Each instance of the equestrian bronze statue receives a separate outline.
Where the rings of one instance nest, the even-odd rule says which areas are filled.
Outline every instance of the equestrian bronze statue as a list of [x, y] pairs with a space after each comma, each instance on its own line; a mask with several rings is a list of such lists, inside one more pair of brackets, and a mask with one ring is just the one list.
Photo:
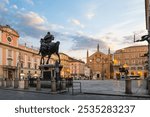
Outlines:
[[41, 44], [39, 52], [40, 55], [41, 53], [41, 57], [40, 64], [45, 64], [44, 57], [48, 56], [48, 58], [46, 64], [49, 64], [49, 60], [50, 60], [52, 54], [56, 54], [57, 55], [59, 60], [59, 65], [60, 63], [59, 48], [60, 42], [59, 41], [55, 42], [51, 42], [54, 40], [54, 36], [49, 33], [51, 32], [46, 33], [48, 34], [42, 39], [42, 37], [40, 41]]

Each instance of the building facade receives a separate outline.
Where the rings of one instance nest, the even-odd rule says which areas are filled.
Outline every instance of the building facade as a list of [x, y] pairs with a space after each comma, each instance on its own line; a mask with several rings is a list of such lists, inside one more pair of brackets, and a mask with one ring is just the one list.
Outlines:
[[99, 44], [97, 47], [97, 51], [93, 54], [89, 56], [89, 52], [87, 50], [87, 60], [86, 67], [91, 69], [89, 70], [88, 68], [88, 72], [89, 71], [91, 72], [90, 79], [98, 79], [96, 80], [111, 79], [112, 77], [112, 55], [110, 53], [110, 49], [108, 50], [108, 54], [105, 54], [99, 51]]
[[114, 53], [114, 77], [115, 79], [119, 79], [120, 78], [122, 74], [119, 72], [119, 68], [124, 67], [127, 69], [128, 69], [129, 73], [128, 75], [131, 76], [138, 76], [142, 78], [146, 78], [148, 74], [146, 64], [145, 62], [147, 61], [147, 57], [143, 55], [147, 53], [148, 53], [148, 49], [147, 45], [143, 45], [139, 46], [133, 46], [125, 48], [118, 50]]
[[37, 55], [38, 51], [30, 48], [26, 47], [26, 45], [20, 45], [18, 44], [19, 38], [19, 34], [13, 29], [9, 26], [8, 25], [4, 26], [0, 26], [0, 78], [7, 78], [12, 79], [16, 78], [16, 77], [21, 79], [26, 77], [29, 75], [33, 76], [31, 77], [36, 77], [40, 75], [40, 72], [38, 68], [40, 61], [40, 57], [41, 56]]
[[71, 76], [77, 79], [84, 79], [85, 73], [84, 75], [85, 66], [85, 62], [81, 61], [83, 60], [79, 60], [72, 58], [70, 60], [70, 70]]
[[[30, 49], [25, 43], [24, 45], [20, 45], [18, 42], [19, 40], [19, 36], [18, 32], [13, 29], [9, 26], [8, 25], [4, 26], [1, 26], [0, 24], [0, 79], [2, 78], [6, 78], [13, 79], [17, 78], [21, 79], [29, 77], [27, 76], [36, 77], [34, 78], [41, 76], [41, 72], [39, 69], [40, 62], [41, 56], [37, 54], [39, 52], [31, 47]], [[63, 53], [58, 53], [60, 54], [61, 64], [63, 67], [61, 71], [61, 77], [65, 78], [70, 77], [74, 72], [78, 74], [76, 75], [83, 74], [83, 62], [72, 58], [67, 55]], [[50, 60], [50, 64], [55, 64], [55, 60], [59, 59], [58, 58], [57, 56], [53, 55], [52, 55]], [[46, 57], [45, 60], [47, 59]]]

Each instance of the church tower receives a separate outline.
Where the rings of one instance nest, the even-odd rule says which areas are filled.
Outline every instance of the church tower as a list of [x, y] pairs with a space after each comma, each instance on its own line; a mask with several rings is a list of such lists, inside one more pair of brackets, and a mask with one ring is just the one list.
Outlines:
[[97, 46], [97, 52], [99, 52], [99, 43]]
[[108, 48], [108, 55], [110, 55], [110, 48]]
[[86, 62], [88, 63], [89, 51], [87, 49], [87, 55]]

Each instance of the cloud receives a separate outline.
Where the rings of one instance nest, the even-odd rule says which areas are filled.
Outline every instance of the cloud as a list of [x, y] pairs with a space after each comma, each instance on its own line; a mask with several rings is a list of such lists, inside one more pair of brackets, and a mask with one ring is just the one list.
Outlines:
[[123, 36], [123, 38], [121, 42], [123, 44], [130, 44], [134, 42], [134, 37], [136, 41], [137, 40], [141, 40], [141, 38], [142, 36], [147, 34], [146, 31], [147, 30], [136, 30], [138, 31], [134, 31], [133, 35], [131, 35]]
[[34, 2], [31, 0], [26, 0], [27, 3], [33, 5], [34, 5]]
[[94, 18], [95, 14], [96, 13], [90, 12], [86, 14], [86, 17], [91, 20], [92, 19]]
[[72, 48], [72, 50], [78, 50], [82, 49], [95, 48], [97, 44], [100, 44], [100, 46], [102, 49], [107, 48], [107, 44], [101, 40], [100, 39], [96, 39], [92, 37], [86, 35], [78, 34], [74, 34], [76, 35], [71, 35], [69, 36], [73, 39], [74, 45]]
[[79, 27], [83, 28], [86, 27], [82, 24], [81, 23], [79, 20], [75, 19], [71, 19], [70, 22], [75, 25], [79, 26]]
[[0, 12], [7, 12], [9, 10], [6, 8], [6, 4], [9, 4], [9, 1], [7, 0], [2, 0], [0, 4]]
[[9, 0], [3, 0], [3, 2], [6, 2], [4, 3], [9, 4]]
[[31, 11], [30, 12], [24, 13], [25, 14], [19, 13], [21, 19], [22, 18], [24, 21], [22, 21], [28, 25], [40, 25], [44, 23], [45, 22], [44, 18], [43, 18], [36, 13]]
[[14, 4], [12, 7], [12, 8], [17, 9], [18, 9], [17, 5]]

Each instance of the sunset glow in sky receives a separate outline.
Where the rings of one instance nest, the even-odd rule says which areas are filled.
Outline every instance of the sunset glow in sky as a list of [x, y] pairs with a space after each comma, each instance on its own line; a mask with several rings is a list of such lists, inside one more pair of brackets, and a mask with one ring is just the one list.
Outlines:
[[116, 50], [125, 47], [133, 45], [145, 44], [147, 43], [133, 43], [133, 35], [136, 34], [136, 38], [139, 39], [141, 35], [146, 34], [145, 25], [145, 6], [144, 0], [0, 0], [0, 25], [4, 25], [8, 24], [17, 31], [19, 32], [20, 36], [20, 43], [26, 43], [32, 45], [39, 48], [40, 42], [40, 38], [44, 37], [49, 30], [55, 37], [55, 41], [61, 41], [60, 48], [60, 52], [64, 52], [70, 56], [80, 59], [85, 59], [87, 49], [89, 50], [91, 55], [95, 50], [96, 52], [96, 47], [99, 42], [100, 46], [100, 51], [106, 53], [109, 47], [110, 47], [112, 54]]

